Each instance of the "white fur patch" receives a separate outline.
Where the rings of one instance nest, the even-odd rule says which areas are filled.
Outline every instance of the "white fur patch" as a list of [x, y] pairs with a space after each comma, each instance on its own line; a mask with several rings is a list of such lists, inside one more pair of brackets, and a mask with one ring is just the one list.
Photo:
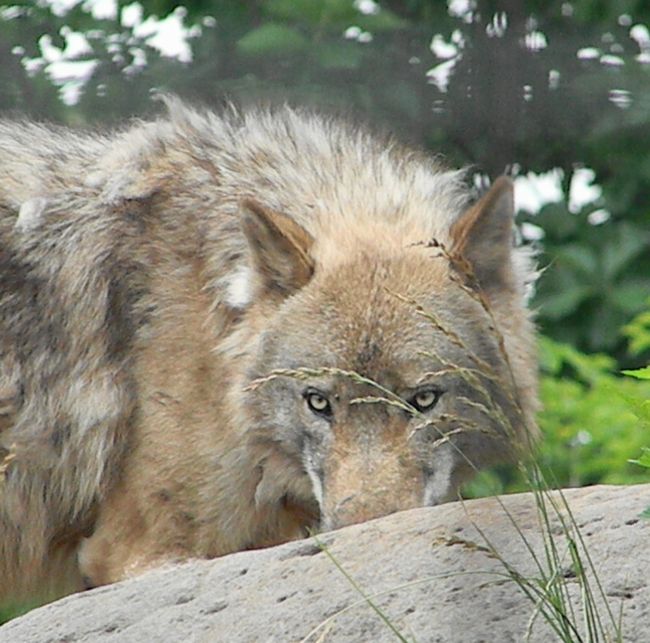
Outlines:
[[237, 309], [244, 309], [251, 303], [253, 298], [252, 277], [252, 270], [247, 266], [240, 266], [237, 270], [233, 272], [226, 282], [226, 303], [230, 306]]
[[15, 224], [15, 229], [24, 232], [34, 229], [39, 223], [43, 213], [47, 205], [47, 200], [43, 197], [36, 197], [23, 203], [20, 208], [18, 218]]
[[305, 441], [305, 445], [303, 449], [302, 459], [304, 469], [307, 473], [311, 483], [312, 493], [317, 501], [322, 514], [324, 508], [324, 498], [323, 481], [320, 475], [317, 473], [314, 462], [314, 456], [309, 441]]
[[95, 429], [99, 424], [113, 421], [119, 417], [121, 401], [119, 391], [108, 375], [101, 377], [97, 375], [94, 380], [79, 379], [70, 385], [66, 400], [67, 404], [67, 410], [76, 421], [80, 437], [84, 437], [87, 432]]
[[310, 458], [305, 458], [305, 467], [310, 480], [312, 484], [312, 489], [314, 496], [318, 503], [321, 513], [323, 510], [324, 494], [322, 481], [319, 475], [314, 471], [313, 466], [310, 466]]
[[87, 174], [84, 180], [84, 185], [89, 188], [94, 189], [98, 189], [102, 187], [106, 183], [106, 179], [104, 173], [99, 171], [98, 171]]
[[454, 467], [454, 455], [447, 449], [440, 448], [436, 453], [435, 466], [435, 471], [428, 479], [426, 483], [423, 501], [425, 506], [433, 506], [450, 500], [452, 494], [455, 490], [451, 488], [451, 480]]

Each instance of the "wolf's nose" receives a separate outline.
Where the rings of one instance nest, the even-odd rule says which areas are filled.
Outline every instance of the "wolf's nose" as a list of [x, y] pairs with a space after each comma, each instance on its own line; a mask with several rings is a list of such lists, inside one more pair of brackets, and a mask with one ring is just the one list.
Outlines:
[[335, 513], [339, 511], [344, 508], [345, 505], [350, 503], [355, 498], [357, 494], [353, 494], [346, 497], [339, 502], [335, 507]]
[[396, 509], [388, 509], [380, 502], [373, 502], [359, 494], [354, 494], [348, 496], [339, 502], [334, 508], [331, 524], [331, 528], [339, 528], [367, 521], [393, 512]]

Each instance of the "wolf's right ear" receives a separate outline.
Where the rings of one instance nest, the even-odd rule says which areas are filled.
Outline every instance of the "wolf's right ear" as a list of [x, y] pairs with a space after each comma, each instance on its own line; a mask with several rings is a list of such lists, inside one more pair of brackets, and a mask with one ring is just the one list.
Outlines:
[[314, 241], [310, 234], [288, 216], [265, 207], [254, 201], [249, 199], [242, 202], [242, 228], [248, 242], [254, 269], [261, 282], [263, 288], [287, 296], [301, 288], [310, 280], [314, 270], [314, 263], [309, 253]]
[[514, 278], [512, 262], [513, 243], [514, 205], [513, 182], [508, 178], [502, 175], [493, 184], [489, 191], [471, 207], [455, 222], [450, 231], [452, 240], [451, 253], [461, 257], [468, 262], [481, 289], [488, 293], [512, 286]]

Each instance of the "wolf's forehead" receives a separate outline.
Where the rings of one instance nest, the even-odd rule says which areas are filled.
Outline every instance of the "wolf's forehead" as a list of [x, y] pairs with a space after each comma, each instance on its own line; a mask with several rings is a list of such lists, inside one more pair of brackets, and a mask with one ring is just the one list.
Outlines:
[[388, 293], [369, 293], [361, 291], [332, 301], [327, 309], [319, 312], [315, 336], [315, 354], [322, 350], [333, 353], [340, 365], [345, 368], [367, 373], [381, 371], [394, 368], [396, 363], [411, 359], [414, 355], [431, 348], [435, 340], [434, 329], [427, 319], [418, 314], [416, 306], [400, 300]]
[[442, 286], [431, 266], [412, 261], [379, 261], [375, 260], [354, 262], [335, 271], [311, 286], [311, 306], [331, 335], [332, 331], [367, 361], [377, 357], [389, 347], [392, 353], [401, 345], [431, 336], [432, 326], [422, 313], [423, 309], [438, 306], [445, 297]]

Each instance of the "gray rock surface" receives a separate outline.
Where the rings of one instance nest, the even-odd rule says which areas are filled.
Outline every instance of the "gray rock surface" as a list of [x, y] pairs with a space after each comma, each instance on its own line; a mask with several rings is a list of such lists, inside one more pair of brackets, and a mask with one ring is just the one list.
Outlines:
[[[180, 641], [207, 642], [388, 641], [399, 640], [330, 558], [312, 539], [259, 551], [243, 552], [212, 561], [196, 561], [178, 566], [158, 569], [134, 579], [69, 597], [33, 611], [0, 627], [0, 643], [57, 642], [133, 642]], [[533, 494], [502, 496], [503, 507], [493, 498], [413, 510], [319, 536], [334, 559], [383, 612], [406, 640], [424, 642], [503, 643], [526, 640], [527, 630], [532, 630], [531, 641], [557, 641], [540, 611], [504, 573], [504, 566], [489, 550], [485, 537], [515, 571], [532, 580], [541, 577], [533, 556], [503, 508], [508, 510], [545, 569], [544, 549]], [[627, 487], [603, 486], [563, 491], [603, 586], [616, 620], [622, 610], [623, 640], [633, 642], [650, 641], [650, 522], [638, 516], [650, 503], [650, 484]], [[565, 538], [555, 519], [553, 530], [561, 561], [561, 568], [577, 621], [581, 624], [580, 585], [574, 573]], [[600, 598], [598, 612], [606, 628], [613, 631], [609, 617]]]

